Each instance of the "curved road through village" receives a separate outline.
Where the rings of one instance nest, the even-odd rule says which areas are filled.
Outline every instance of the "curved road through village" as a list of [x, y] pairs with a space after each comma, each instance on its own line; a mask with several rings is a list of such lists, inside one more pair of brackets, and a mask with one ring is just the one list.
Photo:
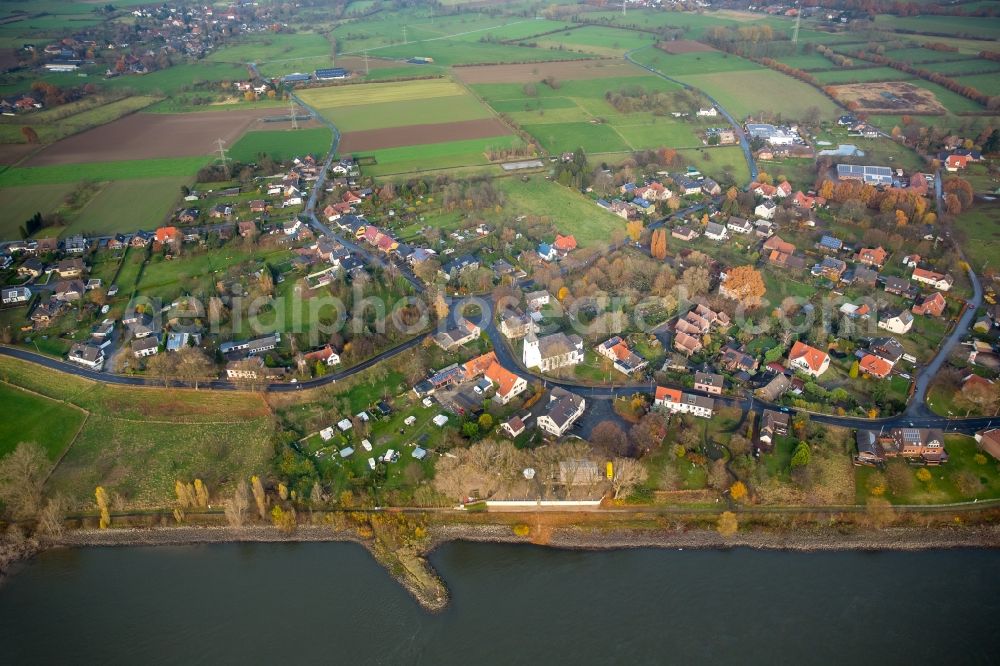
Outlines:
[[[816, 422], [847, 427], [895, 427], [904, 426], [940, 428], [949, 432], [971, 433], [1000, 423], [1000, 418], [979, 417], [969, 418], [948, 418], [931, 414], [924, 403], [928, 386], [951, 352], [966, 333], [982, 300], [982, 287], [971, 267], [968, 271], [974, 294], [954, 328], [942, 343], [935, 357], [917, 376], [915, 390], [905, 411], [899, 415], [878, 419], [838, 416], [809, 412], [810, 418]], [[491, 341], [499, 362], [504, 368], [530, 381], [541, 382], [547, 386], [560, 386], [593, 400], [609, 400], [622, 393], [653, 392], [654, 382], [605, 385], [590, 385], [547, 377], [529, 370], [516, 357], [498, 329], [492, 312], [487, 312], [478, 322]], [[322, 170], [314, 185], [304, 212], [318, 232], [333, 238], [374, 265], [386, 268], [385, 262], [362, 247], [332, 232], [315, 214], [316, 205], [339, 145], [340, 133], [336, 126], [292, 93], [293, 98], [314, 117], [332, 129], [333, 139]], [[0, 354], [40, 365], [49, 369], [109, 384], [132, 386], [158, 386], [162, 384], [144, 378], [93, 371], [25, 349], [0, 345]], [[416, 347], [436, 331], [422, 333], [349, 368], [317, 378], [297, 383], [270, 383], [265, 389], [274, 392], [290, 392], [328, 385], [364, 371], [379, 363]], [[747, 410], [760, 411], [765, 407], [779, 408], [753, 397], [733, 396], [709, 396], [724, 404]], [[758, 173], [742, 128], [716, 101], [712, 100], [738, 133], [752, 176]], [[242, 390], [241, 386], [221, 379], [197, 384], [199, 390]], [[424, 291], [424, 285], [405, 267], [395, 266], [419, 293]], [[632, 59], [630, 51], [625, 57], [631, 62], [665, 79], [690, 87]], [[167, 386], [181, 388], [194, 388], [194, 384], [172, 380]], [[938, 205], [941, 205], [941, 179], [938, 173], [937, 184]], [[247, 63], [251, 73], [257, 75], [256, 64]], [[661, 226], [668, 218], [664, 218], [649, 226]], [[685, 214], [698, 206], [674, 213]], [[801, 410], [788, 410], [793, 414]]]

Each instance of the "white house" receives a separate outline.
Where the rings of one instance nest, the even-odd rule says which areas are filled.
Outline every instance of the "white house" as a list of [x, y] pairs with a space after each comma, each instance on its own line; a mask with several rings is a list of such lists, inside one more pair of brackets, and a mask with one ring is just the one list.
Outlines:
[[948, 291], [953, 284], [954, 280], [951, 275], [942, 274], [919, 268], [914, 268], [912, 276], [913, 280], [930, 286], [941, 291]]
[[582, 414], [586, 406], [586, 402], [584, 398], [559, 387], [554, 387], [551, 392], [549, 401], [543, 414], [538, 417], [537, 422], [538, 427], [548, 433], [558, 437], [565, 434]]
[[878, 327], [897, 334], [904, 334], [909, 332], [912, 327], [914, 320], [913, 316], [910, 310], [905, 309], [896, 314], [887, 314], [887, 316], [879, 319], [877, 323]]
[[830, 359], [829, 355], [800, 341], [796, 341], [788, 355], [788, 365], [809, 375], [814, 377], [818, 377], [824, 373], [829, 367]]
[[678, 389], [673, 389], [657, 386], [654, 397], [654, 407], [665, 409], [672, 413], [685, 413], [704, 418], [711, 418], [714, 412], [714, 399], [708, 397], [682, 392]]
[[753, 229], [753, 227], [749, 221], [745, 219], [733, 216], [728, 219], [726, 226], [727, 228], [735, 233], [744, 234], [749, 234]]
[[31, 290], [27, 287], [11, 287], [2, 289], [2, 304], [9, 304], [22, 303], [29, 300], [31, 296]]
[[769, 220], [773, 218], [777, 207], [773, 201], [769, 200], [765, 200], [755, 208], [755, 214], [757, 217]]
[[156, 355], [159, 349], [159, 341], [154, 335], [145, 337], [133, 339], [132, 344], [132, 350], [135, 357], [140, 358]]
[[728, 238], [728, 233], [726, 227], [714, 222], [709, 222], [706, 226], [704, 234], [706, 238], [717, 241], [722, 241]]
[[68, 360], [77, 364], [93, 370], [99, 371], [103, 368], [103, 364], [105, 360], [103, 349], [96, 345], [89, 343], [75, 343], [71, 348], [68, 354]]

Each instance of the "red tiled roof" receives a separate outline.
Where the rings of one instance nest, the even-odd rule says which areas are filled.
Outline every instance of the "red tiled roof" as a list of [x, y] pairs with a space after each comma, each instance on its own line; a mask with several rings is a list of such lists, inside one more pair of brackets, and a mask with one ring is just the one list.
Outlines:
[[800, 341], [796, 341], [793, 346], [789, 354], [789, 360], [804, 359], [809, 368], [815, 372], [819, 372], [823, 364], [828, 358], [827, 354]]

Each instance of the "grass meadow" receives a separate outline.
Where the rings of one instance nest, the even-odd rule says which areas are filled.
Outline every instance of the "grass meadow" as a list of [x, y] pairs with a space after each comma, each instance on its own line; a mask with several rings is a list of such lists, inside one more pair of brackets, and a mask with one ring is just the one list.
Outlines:
[[259, 153], [265, 153], [278, 160], [283, 160], [311, 153], [315, 155], [325, 155], [329, 149], [332, 139], [332, 132], [326, 127], [321, 128], [290, 130], [263, 130], [246, 132], [229, 150], [229, 156], [237, 161], [248, 162], [255, 161]]
[[0, 383], [0, 402], [5, 406], [6, 416], [0, 423], [0, 459], [12, 452], [20, 442], [33, 442], [42, 446], [50, 459], [54, 460], [66, 450], [86, 416], [84, 412], [64, 404], [56, 400], [26, 391], [6, 383]]
[[507, 135], [480, 139], [472, 139], [439, 143], [391, 148], [357, 153], [356, 156], [374, 156], [378, 164], [363, 167], [364, 174], [376, 176], [489, 164], [484, 151], [492, 147], [498, 148], [511, 147], [521, 143], [520, 137]]

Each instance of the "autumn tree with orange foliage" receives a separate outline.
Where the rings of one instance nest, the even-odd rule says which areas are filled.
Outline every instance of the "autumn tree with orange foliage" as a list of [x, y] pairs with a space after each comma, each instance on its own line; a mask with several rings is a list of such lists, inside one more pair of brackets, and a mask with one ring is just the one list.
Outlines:
[[663, 261], [667, 255], [667, 237], [666, 230], [662, 228], [654, 230], [651, 239], [650, 253], [652, 257]]
[[755, 307], [761, 303], [762, 298], [766, 292], [766, 287], [760, 272], [748, 265], [734, 268], [728, 272], [725, 282], [725, 290], [729, 296], [751, 307]]

